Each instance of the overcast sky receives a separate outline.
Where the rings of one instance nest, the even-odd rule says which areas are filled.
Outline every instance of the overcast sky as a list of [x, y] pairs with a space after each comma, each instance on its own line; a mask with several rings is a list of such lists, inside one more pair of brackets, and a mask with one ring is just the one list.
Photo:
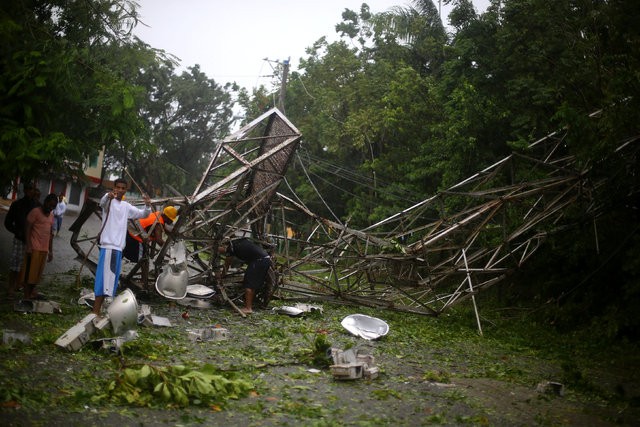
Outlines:
[[[335, 25], [342, 21], [341, 15], [345, 7], [358, 12], [363, 2], [367, 3], [373, 13], [386, 11], [395, 6], [409, 6], [409, 0], [212, 0], [138, 0], [141, 20], [145, 25], [139, 24], [135, 31], [136, 35], [152, 47], [161, 49], [180, 58], [180, 69], [199, 64], [202, 71], [219, 84], [235, 81], [241, 86], [251, 89], [261, 84], [268, 85], [271, 80], [268, 76], [273, 73], [270, 63], [264, 60], [281, 61], [290, 58], [292, 72], [297, 69], [299, 58], [306, 57], [305, 49], [323, 36], [336, 41]], [[473, 0], [477, 7], [485, 8], [489, 0]], [[442, 14], [446, 17], [448, 10], [443, 6]]]

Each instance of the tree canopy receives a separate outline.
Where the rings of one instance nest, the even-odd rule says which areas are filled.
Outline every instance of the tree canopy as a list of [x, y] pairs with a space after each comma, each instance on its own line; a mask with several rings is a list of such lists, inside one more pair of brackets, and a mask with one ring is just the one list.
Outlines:
[[114, 140], [127, 139], [141, 130], [142, 123], [135, 108], [137, 100], [144, 96], [143, 89], [134, 85], [126, 78], [131, 69], [143, 67], [153, 58], [148, 47], [131, 37], [131, 30], [138, 20], [132, 3], [106, 0], [91, 2], [18, 0], [2, 3], [0, 18], [0, 34], [2, 38], [0, 85], [2, 96], [0, 119], [0, 161], [4, 183], [20, 175], [28, 179], [54, 171], [74, 175], [81, 174], [83, 160]]
[[0, 35], [3, 41], [0, 53], [0, 84], [2, 100], [0, 114], [0, 164], [4, 187], [20, 175], [24, 180], [52, 175], [79, 179], [87, 160], [105, 148], [106, 174], [121, 174], [125, 166], [149, 192], [162, 188], [162, 182], [170, 182], [181, 188], [197, 182], [212, 141], [226, 133], [232, 123], [230, 91], [238, 89], [230, 85], [222, 87], [202, 73], [196, 65], [181, 75], [175, 75], [175, 63], [169, 54], [151, 47], [134, 36], [132, 31], [138, 23], [137, 3], [127, 0], [72, 1], [68, 0], [18, 0], [0, 5]]
[[[342, 39], [332, 43], [320, 38], [300, 61], [301, 74], [294, 74], [287, 93], [287, 115], [300, 127], [305, 139], [304, 147], [317, 157], [350, 168], [366, 179], [334, 201], [344, 218], [360, 218], [362, 225], [397, 211], [410, 200], [419, 200], [453, 184], [543, 135], [570, 126], [569, 141], [586, 160], [613, 150], [624, 137], [637, 134], [637, 88], [638, 32], [628, 19], [639, 9], [633, 2], [556, 2], [551, 6], [536, 0], [496, 1], [480, 15], [468, 0], [453, 0], [446, 32], [431, 0], [427, 0], [374, 15], [365, 3], [359, 11], [346, 10], [336, 30]], [[327, 176], [319, 186], [340, 187], [344, 176]], [[603, 109], [599, 121], [588, 120], [589, 113]], [[322, 167], [316, 160], [309, 168]]]

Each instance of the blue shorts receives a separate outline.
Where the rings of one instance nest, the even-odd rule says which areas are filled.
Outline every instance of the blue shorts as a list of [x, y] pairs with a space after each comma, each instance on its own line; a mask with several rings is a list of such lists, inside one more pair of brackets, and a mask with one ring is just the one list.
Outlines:
[[95, 297], [104, 296], [114, 297], [116, 295], [121, 268], [122, 252], [117, 250], [101, 248], [96, 273], [94, 291]]

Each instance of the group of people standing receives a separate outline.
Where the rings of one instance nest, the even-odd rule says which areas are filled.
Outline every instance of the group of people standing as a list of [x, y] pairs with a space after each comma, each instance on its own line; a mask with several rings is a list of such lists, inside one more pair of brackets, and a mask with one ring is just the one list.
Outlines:
[[[177, 220], [178, 210], [172, 206], [167, 206], [160, 212], [152, 212], [150, 198], [143, 194], [144, 208], [139, 208], [123, 200], [128, 188], [128, 181], [122, 177], [114, 180], [114, 188], [102, 196], [99, 204], [103, 211], [101, 228], [98, 234], [99, 255], [94, 286], [93, 314], [100, 315], [105, 298], [116, 296], [123, 257], [135, 262], [144, 256], [144, 240], [163, 244], [163, 231]], [[39, 203], [37, 189], [31, 184], [25, 183], [23, 197], [12, 203], [5, 219], [5, 226], [14, 235], [9, 277], [9, 294], [12, 299], [18, 287], [22, 285], [25, 299], [37, 298], [36, 286], [40, 281], [47, 261], [53, 260], [53, 237], [59, 233], [66, 207], [63, 195], [57, 196], [53, 193], [46, 196], [43, 204]], [[247, 264], [243, 282], [245, 289], [245, 302], [244, 313], [251, 313], [256, 290], [263, 286], [271, 260], [267, 252], [259, 245], [249, 239], [226, 240], [218, 252], [227, 257], [221, 272], [224, 276], [233, 257]], [[128, 220], [139, 220], [142, 236], [128, 231]]]
[[[49, 194], [41, 204], [39, 200], [40, 192], [32, 183], [23, 183], [24, 196], [11, 204], [5, 219], [5, 227], [14, 235], [9, 270], [8, 297], [13, 300], [18, 289], [22, 286], [24, 299], [35, 299], [39, 296], [35, 287], [40, 283], [46, 263], [53, 259], [53, 237], [59, 234], [62, 226], [62, 221], [67, 206], [63, 195]], [[128, 184], [126, 180], [119, 178], [114, 183], [114, 189], [101, 198], [100, 205], [104, 211], [102, 227], [99, 236], [100, 251], [95, 283], [95, 299], [93, 312], [99, 315], [105, 296], [115, 296], [121, 267], [122, 251], [125, 246], [128, 219], [142, 219], [151, 214], [151, 204], [148, 196], [144, 196], [145, 208], [140, 209], [123, 200]], [[175, 220], [175, 209], [170, 212]]]
[[62, 225], [62, 218], [66, 210], [66, 204], [63, 194], [57, 195], [53, 193], [47, 195], [41, 204], [40, 199], [40, 191], [31, 183], [25, 183], [23, 186], [24, 196], [11, 204], [4, 221], [5, 227], [13, 234], [12, 249], [9, 268], [8, 296], [11, 301], [18, 289], [22, 287], [24, 299], [34, 299], [38, 297], [36, 287], [40, 282], [46, 263], [53, 259], [53, 236], [58, 233]]
[[[163, 244], [163, 231], [174, 223], [178, 215], [178, 210], [173, 206], [166, 206], [162, 211], [152, 212], [149, 197], [145, 195], [143, 197], [146, 207], [142, 209], [137, 208], [123, 200], [128, 184], [125, 179], [119, 178], [114, 183], [114, 190], [105, 194], [99, 202], [103, 212], [103, 222], [99, 237], [100, 252], [94, 289], [95, 301], [93, 307], [93, 313], [99, 316], [105, 297], [115, 297], [117, 291], [123, 256], [136, 263], [144, 254], [143, 236], [129, 232], [127, 225], [129, 219], [138, 220], [141, 231], [148, 242]], [[256, 290], [263, 286], [271, 260], [267, 252], [259, 245], [246, 238], [227, 240], [219, 249], [219, 253], [227, 256], [220, 275], [225, 275], [233, 257], [247, 264], [243, 282], [245, 289], [245, 306], [241, 309], [244, 314], [251, 313]]]

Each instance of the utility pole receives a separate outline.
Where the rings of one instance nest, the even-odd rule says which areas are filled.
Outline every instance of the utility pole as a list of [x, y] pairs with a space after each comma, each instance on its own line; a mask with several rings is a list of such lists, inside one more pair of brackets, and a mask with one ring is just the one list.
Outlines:
[[280, 91], [279, 95], [278, 108], [282, 113], [285, 113], [285, 102], [286, 88], [289, 70], [290, 61], [290, 57], [282, 62], [282, 66], [283, 64], [281, 83]]

